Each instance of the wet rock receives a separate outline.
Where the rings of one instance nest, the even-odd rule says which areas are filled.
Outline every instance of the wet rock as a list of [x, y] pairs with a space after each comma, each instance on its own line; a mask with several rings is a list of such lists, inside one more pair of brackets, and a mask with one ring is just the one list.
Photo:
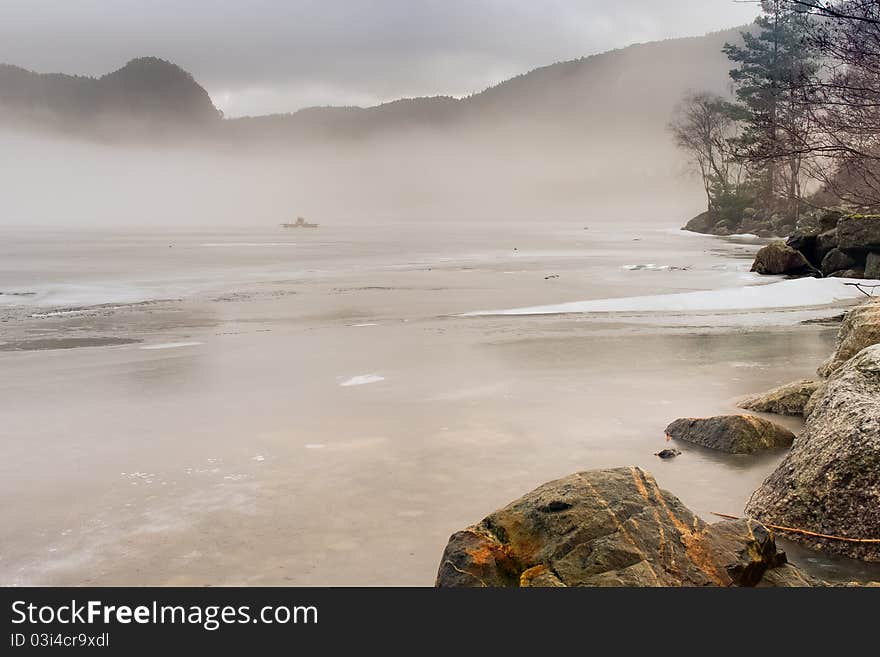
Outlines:
[[[815, 405], [803, 431], [784, 460], [753, 495], [746, 509], [748, 515], [765, 522], [828, 535], [856, 538], [880, 538], [880, 343], [862, 350], [831, 375]], [[827, 552], [872, 561], [880, 561], [880, 543], [855, 543], [788, 533], [785, 537]]]
[[852, 269], [856, 267], [857, 261], [852, 257], [838, 248], [834, 248], [823, 259], [821, 263], [821, 270], [824, 275], [828, 276], [835, 272]]
[[672, 438], [700, 445], [709, 448], [731, 453], [746, 454], [787, 447], [794, 441], [794, 434], [787, 429], [765, 419], [749, 415], [739, 415], [719, 416], [707, 418], [682, 418], [674, 421], [666, 429], [666, 434]]
[[864, 273], [865, 278], [870, 279], [880, 279], [880, 253], [869, 253], [866, 260], [866, 265]]
[[806, 405], [812, 395], [820, 385], [818, 381], [812, 380], [802, 380], [784, 385], [764, 393], [750, 396], [743, 399], [738, 403], [739, 407], [748, 410], [792, 416], [802, 416]]
[[761, 274], [772, 275], [784, 274], [795, 275], [812, 274], [815, 270], [803, 255], [780, 240], [772, 242], [759, 250], [752, 266], [751, 271]]
[[880, 298], [875, 298], [853, 308], [846, 315], [838, 333], [837, 344], [835, 351], [832, 355], [818, 370], [818, 374], [822, 377], [828, 377], [848, 360], [865, 348], [874, 344], [880, 343]]
[[655, 454], [655, 455], [663, 459], [668, 459], [673, 458], [681, 454], [680, 450], [672, 448], [666, 448]]
[[[749, 520], [727, 521], [708, 526], [671, 494], [660, 489], [652, 476], [638, 468], [618, 468], [577, 473], [543, 485], [463, 531], [453, 534], [444, 552], [435, 585], [444, 587], [617, 586], [649, 587], [666, 586], [753, 586], [762, 582], [767, 573], [785, 565], [785, 556], [777, 548], [773, 536], [762, 524]], [[544, 510], [555, 502], [565, 502], [569, 507], [556, 513]]]
[[843, 217], [837, 223], [838, 243], [839, 248], [845, 251], [853, 253], [864, 253], [870, 251], [880, 251], [880, 216], [870, 215], [852, 215]]

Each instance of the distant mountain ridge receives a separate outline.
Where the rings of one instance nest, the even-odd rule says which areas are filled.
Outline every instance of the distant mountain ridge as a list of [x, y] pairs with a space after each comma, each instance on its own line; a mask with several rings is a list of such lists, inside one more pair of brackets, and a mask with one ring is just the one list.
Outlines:
[[737, 40], [740, 27], [699, 37], [689, 37], [635, 45], [592, 56], [541, 67], [459, 100], [445, 96], [402, 99], [373, 107], [310, 107], [293, 113], [220, 120], [223, 114], [214, 106], [207, 91], [184, 69], [156, 57], [135, 58], [118, 70], [98, 78], [57, 74], [38, 74], [7, 64], [0, 65], [0, 122], [16, 122], [77, 132], [98, 130], [106, 134], [109, 123], [136, 124], [162, 128], [174, 127], [228, 138], [236, 142], [312, 143], [330, 140], [366, 138], [391, 131], [419, 129], [440, 130], [463, 124], [489, 122], [491, 130], [510, 123], [540, 124], [552, 130], [585, 129], [584, 122], [608, 121], [633, 123], [641, 129], [663, 129], [677, 100], [688, 89], [707, 89], [724, 93], [728, 64], [720, 49], [726, 41]]
[[310, 107], [293, 113], [231, 119], [227, 121], [229, 132], [240, 137], [302, 140], [365, 136], [395, 129], [416, 128], [441, 129], [458, 124], [489, 118], [493, 129], [506, 122], [537, 124], [561, 129], [576, 128], [587, 119], [595, 121], [631, 121], [643, 129], [664, 130], [675, 105], [686, 91], [707, 90], [722, 94], [730, 93], [727, 72], [731, 65], [721, 51], [725, 42], [739, 40], [742, 28], [734, 28], [698, 37], [687, 37], [637, 45], [538, 68], [461, 99], [446, 96], [406, 98], [371, 107]]

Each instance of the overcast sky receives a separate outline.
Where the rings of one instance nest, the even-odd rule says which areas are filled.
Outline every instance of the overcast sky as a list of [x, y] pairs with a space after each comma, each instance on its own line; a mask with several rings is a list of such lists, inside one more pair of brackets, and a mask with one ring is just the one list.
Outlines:
[[639, 42], [704, 33], [749, 22], [758, 12], [755, 4], [727, 0], [0, 0], [0, 61], [39, 71], [99, 75], [117, 68], [135, 56], [154, 55], [175, 62], [191, 72], [209, 91], [216, 104], [230, 116], [288, 111], [315, 104], [372, 104], [400, 97], [423, 95], [465, 95], [536, 67]]

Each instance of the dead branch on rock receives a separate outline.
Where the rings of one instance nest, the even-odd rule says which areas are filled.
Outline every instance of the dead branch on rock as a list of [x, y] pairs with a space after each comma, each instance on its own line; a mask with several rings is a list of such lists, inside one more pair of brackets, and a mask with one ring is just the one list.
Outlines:
[[[766, 523], [762, 523], [765, 527], [781, 531], [796, 533], [803, 535], [824, 539], [833, 540], [856, 543], [880, 543], [880, 538], [854, 538], [823, 534], [807, 530], [782, 526]], [[739, 520], [743, 518], [732, 515], [714, 512], [711, 514], [726, 519]]]

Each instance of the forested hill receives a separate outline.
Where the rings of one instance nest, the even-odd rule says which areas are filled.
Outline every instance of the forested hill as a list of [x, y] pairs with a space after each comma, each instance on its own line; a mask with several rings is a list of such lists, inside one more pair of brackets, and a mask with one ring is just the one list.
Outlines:
[[741, 27], [700, 37], [675, 39], [636, 45], [580, 59], [557, 63], [531, 71], [459, 100], [448, 97], [404, 99], [370, 108], [344, 107], [315, 107], [294, 113], [232, 120], [226, 122], [229, 133], [244, 139], [281, 139], [295, 141], [366, 137], [389, 131], [424, 129], [440, 130], [455, 126], [485, 123], [490, 130], [496, 130], [508, 124], [575, 136], [583, 133], [614, 131], [618, 128], [663, 131], [678, 100], [688, 90], [709, 90], [726, 94], [729, 63], [720, 50], [725, 42], [738, 40]]
[[221, 116], [205, 90], [185, 71], [172, 63], [153, 57], [145, 57], [130, 61], [120, 69], [98, 78], [60, 74], [40, 74], [7, 64], [0, 64], [0, 119], [36, 127], [48, 127], [62, 130], [123, 129], [136, 125], [166, 126], [170, 125], [203, 126], [217, 121]]
[[737, 39], [738, 29], [697, 37], [654, 42], [542, 67], [460, 100], [448, 97], [404, 99], [374, 107], [315, 107], [288, 114], [219, 121], [220, 115], [207, 93], [188, 72], [171, 63], [151, 57], [132, 60], [119, 70], [99, 78], [35, 73], [10, 65], [0, 65], [0, 121], [25, 122], [32, 126], [65, 130], [110, 132], [134, 126], [184, 127], [200, 134], [209, 127], [211, 136], [253, 143], [294, 144], [341, 139], [363, 139], [389, 132], [443, 129], [460, 125], [485, 124], [495, 130], [506, 125], [529, 126], [562, 134], [614, 131], [618, 127], [654, 131], [663, 129], [677, 100], [687, 89], [725, 91], [728, 63], [720, 51], [724, 41]]

